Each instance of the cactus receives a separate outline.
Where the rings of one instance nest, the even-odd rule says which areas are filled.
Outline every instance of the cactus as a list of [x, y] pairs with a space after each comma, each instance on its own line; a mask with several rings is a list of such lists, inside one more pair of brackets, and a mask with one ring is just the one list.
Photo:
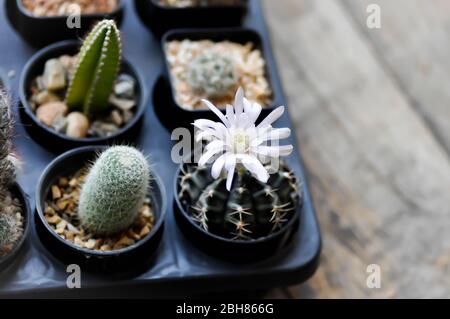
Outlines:
[[146, 158], [137, 150], [131, 147], [123, 146], [116, 146], [108, 149], [102, 153], [91, 168], [83, 186], [81, 191], [79, 203], [78, 213], [83, 228], [97, 235], [104, 236], [113, 235], [125, 230], [132, 225], [142, 207], [148, 192], [149, 184], [149, 167]]
[[261, 238], [277, 232], [287, 223], [302, 200], [299, 185], [293, 173], [283, 164], [275, 174], [272, 174], [267, 184], [261, 183], [245, 170], [239, 171], [230, 192], [226, 188], [226, 178], [220, 177], [216, 180], [210, 175], [211, 167], [205, 166], [183, 165], [179, 186], [179, 198], [190, 213], [193, 220], [201, 226], [204, 230], [217, 235], [235, 240], [249, 240]]
[[119, 71], [121, 60], [121, 44], [120, 33], [114, 21], [112, 20], [103, 20], [96, 25], [87, 37], [84, 42], [79, 53], [78, 62], [70, 82], [66, 97], [66, 103], [71, 110], [82, 110], [87, 117], [92, 117], [107, 110], [109, 106], [108, 100], [112, 92], [114, 83], [117, 77]]
[[6, 93], [0, 89], [0, 196], [4, 196], [10, 185], [15, 181], [16, 169], [16, 162], [15, 158], [12, 153], [12, 121], [10, 107], [10, 102], [9, 98]]
[[187, 82], [192, 89], [211, 98], [217, 97], [221, 97], [228, 94], [232, 88], [237, 86], [238, 79], [236, 73], [235, 67], [231, 59], [228, 57], [210, 50], [207, 50], [201, 55], [194, 59], [190, 65], [187, 74]]
[[14, 244], [20, 237], [22, 231], [22, 227], [16, 218], [8, 214], [0, 213], [0, 254], [1, 256], [2, 250], [5, 246]]

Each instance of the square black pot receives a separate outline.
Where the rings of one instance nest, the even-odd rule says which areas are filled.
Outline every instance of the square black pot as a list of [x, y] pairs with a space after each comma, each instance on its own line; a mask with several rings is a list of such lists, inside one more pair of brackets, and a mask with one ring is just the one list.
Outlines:
[[248, 10], [248, 0], [241, 0], [237, 5], [223, 6], [215, 6], [189, 7], [183, 8], [162, 6], [157, 0], [135, 0], [135, 4], [136, 10], [142, 21], [157, 37], [161, 37], [166, 31], [177, 28], [201, 28], [224, 27], [233, 27], [242, 25], [242, 21]]
[[81, 15], [81, 28], [77, 28], [71, 29], [67, 27], [67, 16], [43, 17], [34, 16], [33, 14], [26, 10], [22, 3], [22, 0], [6, 0], [5, 5], [6, 15], [11, 25], [21, 36], [24, 40], [33, 46], [40, 47], [59, 41], [69, 39], [77, 39], [84, 36], [96, 22], [105, 18], [114, 19], [119, 27], [121, 24], [124, 12], [124, 5], [123, 1], [119, 0], [118, 6], [113, 12], [106, 14], [102, 13], [98, 14], [87, 14]]
[[192, 40], [210, 40], [217, 42], [227, 40], [238, 43], [243, 44], [250, 42], [254, 43], [254, 48], [261, 50], [265, 63], [265, 74], [272, 92], [272, 96], [270, 105], [264, 107], [261, 113], [260, 119], [262, 119], [279, 106], [283, 104], [281, 88], [276, 84], [277, 82], [275, 78], [276, 68], [275, 62], [270, 57], [267, 46], [258, 32], [252, 29], [240, 28], [229, 28], [225, 29], [180, 29], [167, 32], [163, 37], [161, 42], [164, 55], [164, 60], [165, 70], [162, 78], [156, 84], [154, 90], [153, 102], [157, 113], [163, 123], [171, 129], [178, 127], [190, 127], [192, 122], [199, 118], [205, 119], [218, 120], [214, 113], [208, 110], [187, 110], [177, 103], [175, 98], [176, 94], [175, 89], [171, 82], [170, 67], [166, 57], [166, 43], [170, 41], [187, 39]]

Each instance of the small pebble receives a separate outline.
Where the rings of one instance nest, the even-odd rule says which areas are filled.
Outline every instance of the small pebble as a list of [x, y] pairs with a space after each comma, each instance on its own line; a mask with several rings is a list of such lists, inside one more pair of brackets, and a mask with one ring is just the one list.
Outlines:
[[44, 69], [43, 81], [46, 88], [51, 91], [57, 91], [66, 88], [66, 73], [64, 67], [58, 59], [51, 59], [46, 62]]
[[52, 103], [47, 103], [40, 106], [38, 108], [36, 111], [36, 115], [38, 119], [46, 125], [48, 126], [52, 126], [52, 125], [57, 118], [63, 116], [67, 113], [68, 109], [66, 105], [64, 103], [60, 102], [50, 102]]
[[79, 112], [71, 112], [67, 117], [67, 128], [66, 132], [67, 136], [69, 136], [75, 138], [83, 138], [87, 136], [87, 134], [89, 127], [89, 121], [87, 117], [83, 114]]

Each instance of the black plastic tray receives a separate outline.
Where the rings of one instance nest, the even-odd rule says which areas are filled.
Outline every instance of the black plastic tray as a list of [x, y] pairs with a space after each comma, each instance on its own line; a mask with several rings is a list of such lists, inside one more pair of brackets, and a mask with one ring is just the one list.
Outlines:
[[[51, 255], [38, 239], [34, 225], [19, 257], [13, 264], [0, 275], [0, 297], [64, 297], [76, 296], [143, 297], [184, 296], [208, 291], [251, 290], [270, 288], [300, 283], [308, 279], [317, 268], [321, 244], [319, 229], [307, 184], [305, 183], [305, 201], [301, 216], [300, 227], [290, 248], [269, 260], [262, 262], [245, 265], [232, 264], [207, 256], [191, 244], [178, 229], [174, 219], [172, 208], [173, 192], [173, 181], [177, 166], [170, 159], [171, 145], [169, 131], [165, 129], [155, 112], [150, 98], [145, 120], [138, 143], [143, 150], [148, 153], [166, 187], [169, 205], [164, 235], [153, 266], [143, 273], [133, 278], [102, 277], [82, 272], [82, 289], [70, 290], [66, 288], [66, 266]], [[140, 24], [129, 0], [122, 30], [125, 55], [142, 71], [151, 96], [154, 85], [163, 71], [163, 60], [159, 42]], [[17, 122], [16, 145], [21, 156], [26, 163], [19, 182], [30, 197], [30, 202], [33, 210], [35, 188], [40, 175], [46, 166], [56, 156], [31, 140], [21, 125]], [[17, 92], [20, 72], [34, 51], [23, 42], [7, 23], [1, 5], [0, 14], [0, 46], [9, 50], [0, 50], [0, 67], [7, 71], [14, 68], [18, 75], [10, 83], [13, 93]], [[245, 26], [259, 31], [263, 38], [263, 44], [268, 50], [267, 61], [275, 66], [274, 57], [270, 49], [269, 38], [258, 1], [250, 1], [249, 15], [246, 20]], [[305, 181], [305, 174], [297, 151], [286, 160], [297, 176]], [[289, 117], [286, 113], [277, 125], [292, 127]], [[279, 76], [275, 73], [273, 85], [281, 89]], [[296, 146], [296, 138], [292, 137], [289, 142]]]

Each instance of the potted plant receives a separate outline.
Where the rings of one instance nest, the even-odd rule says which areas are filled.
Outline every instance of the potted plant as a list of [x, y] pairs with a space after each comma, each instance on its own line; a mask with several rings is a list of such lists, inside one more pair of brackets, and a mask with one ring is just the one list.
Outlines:
[[52, 150], [59, 151], [86, 145], [95, 145], [132, 140], [138, 133], [145, 110], [146, 97], [143, 80], [133, 66], [121, 57], [122, 51], [120, 34], [113, 20], [103, 20], [96, 25], [84, 41], [80, 50], [78, 41], [65, 41], [50, 46], [37, 53], [26, 65], [21, 78], [20, 95], [23, 106], [19, 111], [25, 126], [32, 138]]
[[[6, 15], [10, 23], [17, 32], [29, 43], [34, 46], [41, 47], [58, 41], [70, 39], [77, 39], [81, 35], [85, 34], [92, 26], [96, 22], [105, 18], [114, 19], [120, 25], [123, 18], [124, 10], [124, 2], [120, 0], [113, 0], [109, 1], [101, 0], [86, 1], [76, 0], [67, 1], [59, 0], [47, 0], [43, 1], [23, 0], [10, 0], [5, 2]], [[79, 25], [74, 25], [72, 29], [68, 24], [72, 20], [68, 17], [73, 14], [80, 14]]]
[[160, 179], [149, 165], [144, 155], [135, 148], [126, 146], [108, 147], [86, 147], [69, 151], [53, 161], [43, 173], [37, 187], [36, 198], [36, 221], [38, 234], [47, 249], [64, 262], [77, 264], [84, 269], [105, 273], [134, 271], [139, 266], [146, 266], [159, 244], [162, 235], [166, 206], [164, 189]]
[[4, 269], [7, 265], [14, 260], [23, 244], [28, 233], [30, 211], [26, 196], [22, 189], [16, 182], [16, 172], [19, 161], [16, 156], [12, 151], [12, 120], [11, 115], [10, 100], [4, 90], [3, 85], [0, 80], [0, 270]]
[[135, 4], [136, 10], [142, 21], [158, 37], [162, 36], [166, 31], [178, 28], [194, 28], [229, 27], [240, 26], [248, 10], [248, 0], [135, 0]]
[[243, 90], [239, 89], [236, 95], [234, 107], [229, 106], [224, 115], [218, 108], [208, 101], [203, 102], [222, 122], [216, 122], [202, 118], [193, 123], [198, 130], [197, 141], [205, 140], [207, 144], [203, 153], [198, 162], [182, 164], [175, 179], [175, 212], [177, 221], [181, 229], [197, 246], [210, 254], [236, 262], [256, 260], [276, 255], [282, 248], [288, 245], [298, 226], [303, 199], [300, 183], [286, 163], [279, 161], [279, 157], [289, 155], [293, 149], [292, 145], [278, 146], [279, 140], [289, 137], [291, 129], [285, 128], [276, 129], [271, 126], [284, 113], [284, 107], [277, 108], [258, 125], [255, 124], [261, 113], [261, 106], [244, 98]]
[[[243, 87], [249, 99], [260, 104], [262, 108], [263, 115], [267, 115], [279, 104], [279, 99], [282, 95], [279, 87], [273, 85], [275, 73], [274, 66], [267, 58], [266, 50], [258, 33], [248, 29], [220, 29], [200, 30], [177, 30], [166, 33], [162, 41], [163, 52], [165, 56], [166, 66], [164, 79], [155, 86], [154, 93], [154, 103], [156, 108], [161, 106], [170, 107], [170, 111], [166, 113], [156, 110], [163, 122], [175, 122], [174, 126], [188, 126], [197, 118], [207, 118], [211, 119], [213, 115], [209, 112], [201, 101], [206, 98], [223, 110], [229, 105], [233, 103], [235, 93], [238, 87]], [[171, 114], [168, 119], [166, 114]]]

